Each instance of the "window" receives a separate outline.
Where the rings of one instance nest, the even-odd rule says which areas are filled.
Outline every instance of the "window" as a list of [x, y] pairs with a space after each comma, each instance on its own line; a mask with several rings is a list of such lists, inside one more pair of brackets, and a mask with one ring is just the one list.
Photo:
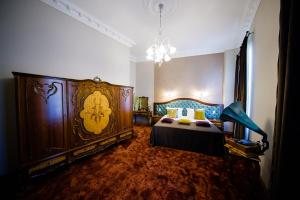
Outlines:
[[[253, 34], [251, 34], [248, 36], [247, 47], [247, 85], [247, 92], [246, 109], [246, 113], [251, 119], [252, 103], [252, 97], [253, 91], [252, 93], [253, 79], [253, 40]], [[245, 139], [247, 140], [251, 139], [249, 138], [250, 134], [250, 131], [247, 127], [245, 130]]]

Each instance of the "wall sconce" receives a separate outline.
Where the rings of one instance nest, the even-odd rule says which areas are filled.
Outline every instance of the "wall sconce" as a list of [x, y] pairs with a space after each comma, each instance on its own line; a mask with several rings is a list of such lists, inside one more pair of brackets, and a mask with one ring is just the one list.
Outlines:
[[174, 91], [166, 91], [165, 94], [166, 97], [170, 98], [174, 98], [176, 96], [176, 92]]
[[208, 98], [208, 94], [209, 95], [207, 91], [206, 90], [202, 92], [202, 97], [206, 98], [207, 96]]

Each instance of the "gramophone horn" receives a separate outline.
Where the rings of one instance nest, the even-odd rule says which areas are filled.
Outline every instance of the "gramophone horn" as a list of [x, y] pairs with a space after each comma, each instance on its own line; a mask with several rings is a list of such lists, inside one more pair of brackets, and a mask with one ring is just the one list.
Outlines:
[[244, 111], [240, 102], [234, 102], [225, 108], [221, 114], [220, 119], [223, 121], [228, 121], [235, 122], [244, 126], [251, 130], [260, 134], [263, 136], [262, 141], [263, 142], [261, 152], [259, 153], [262, 153], [269, 148], [269, 143], [267, 140], [267, 134], [254, 123], [247, 115]]

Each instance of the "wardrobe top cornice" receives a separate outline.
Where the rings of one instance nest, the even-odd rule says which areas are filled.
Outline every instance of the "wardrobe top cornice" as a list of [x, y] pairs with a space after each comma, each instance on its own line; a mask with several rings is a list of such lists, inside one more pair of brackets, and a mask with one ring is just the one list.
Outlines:
[[12, 74], [15, 75], [27, 76], [31, 77], [42, 78], [47, 78], [63, 80], [70, 81], [82, 82], [83, 81], [90, 81], [96, 83], [107, 84], [112, 86], [116, 86], [127, 87], [133, 88], [134, 87], [130, 86], [114, 84], [104, 81], [97, 81], [90, 79], [85, 79], [79, 80], [81, 79], [75, 79], [60, 77], [45, 75], [37, 74], [33, 74], [21, 72], [17, 72], [13, 71]]

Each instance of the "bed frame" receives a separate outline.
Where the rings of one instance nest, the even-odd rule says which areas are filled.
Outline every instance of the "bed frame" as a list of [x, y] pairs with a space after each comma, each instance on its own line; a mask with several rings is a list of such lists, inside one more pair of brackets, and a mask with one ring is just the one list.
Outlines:
[[219, 156], [223, 156], [224, 152], [224, 139], [223, 124], [221, 120], [219, 119], [224, 107], [223, 104], [215, 104], [203, 102], [195, 99], [189, 98], [179, 98], [164, 102], [155, 102], [153, 108], [154, 114], [157, 116], [162, 116], [167, 114], [166, 107], [175, 108], [183, 108], [183, 115], [186, 115], [187, 108], [200, 109], [205, 109], [205, 114], [207, 119], [211, 121], [215, 126], [205, 127], [197, 127], [194, 122], [189, 125], [181, 125], [174, 121], [172, 124], [164, 123], [158, 121], [153, 125], [152, 132], [150, 137], [150, 141], [151, 145], [156, 146], [162, 146], [171, 148], [184, 150], [204, 153], [210, 155]]
[[220, 120], [220, 116], [224, 108], [224, 104], [217, 104], [209, 103], [198, 100], [191, 98], [178, 98], [163, 102], [154, 102], [153, 111], [154, 111], [154, 115], [161, 116], [166, 115], [167, 113], [166, 107], [175, 108], [183, 108], [183, 115], [186, 115], [186, 108], [203, 109], [205, 109], [205, 112], [206, 118], [216, 120]]
[[222, 121], [220, 120], [220, 116], [224, 108], [224, 104], [216, 104], [204, 102], [196, 99], [190, 98], [178, 98], [163, 102], [154, 102], [153, 109], [154, 115], [152, 120], [153, 124], [157, 122], [161, 117], [167, 114], [167, 110], [166, 109], [167, 107], [174, 108], [183, 108], [183, 115], [186, 115], [187, 111], [186, 108], [203, 109], [205, 109], [205, 114], [206, 118], [210, 120], [213, 123], [222, 131], [223, 131], [224, 126]]

